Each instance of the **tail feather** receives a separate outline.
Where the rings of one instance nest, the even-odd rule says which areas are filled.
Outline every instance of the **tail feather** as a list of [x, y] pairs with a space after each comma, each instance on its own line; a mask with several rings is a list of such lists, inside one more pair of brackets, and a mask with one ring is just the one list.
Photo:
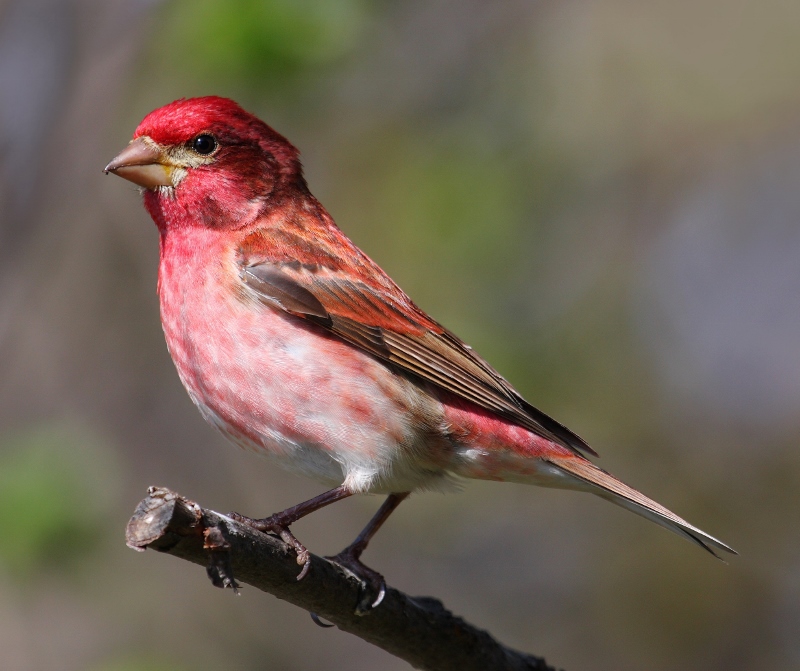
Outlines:
[[549, 463], [585, 484], [589, 485], [588, 490], [661, 526], [697, 544], [719, 559], [716, 550], [737, 554], [732, 548], [687, 522], [671, 511], [620, 481], [588, 460], [578, 457], [570, 457], [562, 459], [548, 459]]

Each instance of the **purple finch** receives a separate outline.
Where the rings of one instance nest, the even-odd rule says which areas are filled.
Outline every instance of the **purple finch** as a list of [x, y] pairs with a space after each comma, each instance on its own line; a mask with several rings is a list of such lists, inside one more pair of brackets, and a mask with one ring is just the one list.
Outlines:
[[528, 403], [508, 382], [466, 344], [419, 309], [389, 277], [344, 235], [306, 186], [296, 148], [267, 125], [226, 98], [206, 97], [173, 102], [148, 114], [135, 131], [134, 139], [105, 169], [141, 186], [145, 205], [160, 231], [159, 295], [163, 330], [180, 378], [205, 419], [236, 444], [273, 459], [286, 468], [324, 482], [332, 489], [308, 501], [259, 521], [241, 517], [259, 529], [277, 534], [296, 549], [303, 576], [309, 567], [309, 553], [288, 529], [294, 521], [321, 507], [354, 494], [382, 493], [389, 496], [357, 540], [334, 558], [364, 580], [373, 592], [361, 608], [379, 603], [384, 579], [358, 559], [372, 536], [398, 504], [413, 490], [442, 488], [455, 477], [517, 482], [591, 492], [653, 521], [713, 552], [734, 550], [608, 474], [584, 457], [596, 453], [578, 436]]

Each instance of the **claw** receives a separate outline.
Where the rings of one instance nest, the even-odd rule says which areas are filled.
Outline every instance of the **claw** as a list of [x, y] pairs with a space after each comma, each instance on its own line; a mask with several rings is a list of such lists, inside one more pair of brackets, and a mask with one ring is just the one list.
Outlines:
[[236, 513], [230, 513], [229, 517], [239, 522], [264, 533], [270, 533], [278, 537], [295, 550], [297, 557], [297, 563], [303, 567], [295, 580], [301, 581], [307, 574], [311, 566], [311, 561], [310, 554], [307, 549], [291, 532], [288, 525], [284, 523], [275, 515], [261, 519], [250, 518]]
[[382, 586], [379, 591], [377, 597], [370, 603], [371, 594], [366, 590], [359, 601], [355, 610], [355, 614], [358, 616], [363, 616], [378, 606], [384, 599], [386, 591], [384, 586]]
[[[304, 561], [298, 553], [297, 563], [302, 564], [302, 568], [300, 572], [296, 577], [296, 581], [301, 581], [307, 574], [310, 568], [311, 564], [310, 557], [309, 559], [307, 555]], [[308, 553], [305, 554], [308, 555]]]
[[315, 612], [310, 612], [311, 620], [317, 625], [322, 628], [331, 628], [336, 625], [328, 623], [323, 622], [319, 616]]
[[386, 596], [386, 584], [382, 575], [362, 563], [354, 553], [346, 550], [337, 555], [325, 558], [336, 563], [359, 580], [363, 584], [359, 600], [355, 610], [356, 615], [362, 616], [378, 606]]
[[377, 607], [383, 600], [386, 594], [386, 588], [385, 583], [383, 583], [376, 599], [369, 607], [369, 609], [373, 609]]
[[309, 514], [325, 506], [352, 495], [351, 491], [343, 484], [304, 502], [263, 519], [255, 519], [234, 513], [229, 514], [231, 518], [262, 532], [271, 533], [279, 537], [294, 549], [297, 555], [297, 562], [303, 567], [296, 579], [301, 581], [309, 571], [311, 562], [308, 551], [289, 530], [290, 525]]

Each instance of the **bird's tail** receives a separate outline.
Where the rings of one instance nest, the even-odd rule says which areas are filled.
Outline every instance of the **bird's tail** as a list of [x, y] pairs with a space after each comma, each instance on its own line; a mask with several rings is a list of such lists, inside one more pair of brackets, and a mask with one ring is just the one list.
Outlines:
[[546, 459], [550, 464], [581, 482], [585, 489], [660, 525], [673, 532], [697, 544], [718, 558], [716, 550], [737, 554], [732, 548], [687, 522], [669, 510], [630, 487], [586, 459], [571, 456], [563, 458], [551, 457]]

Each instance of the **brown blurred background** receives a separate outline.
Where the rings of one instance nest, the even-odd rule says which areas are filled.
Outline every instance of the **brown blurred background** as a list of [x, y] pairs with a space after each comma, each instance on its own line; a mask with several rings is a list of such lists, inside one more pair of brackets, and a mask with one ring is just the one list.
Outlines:
[[[0, 0], [0, 666], [11, 671], [108, 671], [405, 669], [405, 664], [347, 634], [315, 627], [306, 613], [248, 587], [240, 597], [211, 588], [202, 570], [169, 557], [136, 554], [123, 546], [123, 526], [150, 483], [169, 486], [218, 510], [265, 516], [322, 490], [237, 450], [206, 426], [180, 386], [163, 342], [156, 299], [157, 233], [132, 185], [100, 172], [148, 111], [181, 96], [229, 95], [274, 126], [301, 149], [312, 189], [344, 229], [429, 312], [472, 344], [535, 404], [575, 429], [603, 455], [600, 464], [741, 552], [726, 565], [654, 525], [589, 496], [510, 485], [471, 483], [454, 495], [421, 494], [404, 504], [371, 546], [365, 560], [410, 594], [431, 594], [512, 646], [540, 654], [566, 670], [800, 669], [800, 3], [704, 0], [569, 2], [418, 0], [399, 2], [359, 0]], [[297, 525], [297, 533], [315, 553], [333, 553], [349, 542], [381, 502], [373, 496], [327, 508]]]

